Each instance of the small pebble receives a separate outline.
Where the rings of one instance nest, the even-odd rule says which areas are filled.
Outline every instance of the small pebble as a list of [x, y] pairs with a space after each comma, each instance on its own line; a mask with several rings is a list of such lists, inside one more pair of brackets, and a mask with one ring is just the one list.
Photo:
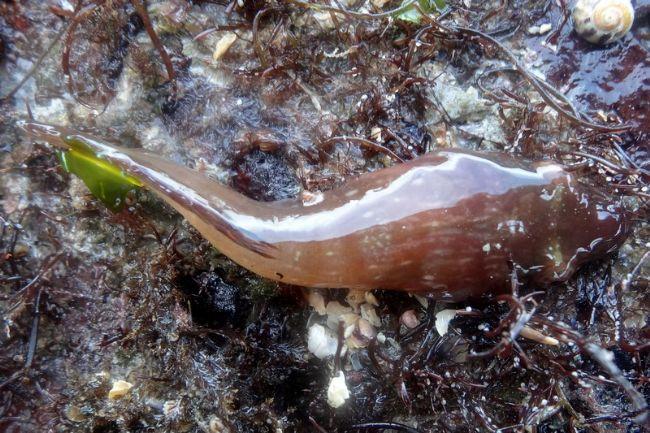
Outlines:
[[134, 385], [124, 380], [118, 380], [112, 383], [114, 384], [108, 394], [108, 399], [117, 399], [121, 398], [127, 394]]
[[401, 315], [400, 319], [400, 323], [410, 329], [412, 329], [416, 327], [420, 324], [419, 320], [415, 311], [411, 309], [406, 311]]
[[230, 431], [219, 417], [214, 416], [210, 419], [209, 424], [209, 429], [210, 433], [230, 433]]

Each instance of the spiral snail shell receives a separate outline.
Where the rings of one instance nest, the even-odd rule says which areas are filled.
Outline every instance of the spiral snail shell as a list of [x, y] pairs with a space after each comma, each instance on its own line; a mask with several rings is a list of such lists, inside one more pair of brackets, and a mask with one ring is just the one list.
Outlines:
[[589, 42], [597, 44], [606, 44], [617, 40], [626, 34], [632, 26], [634, 18], [634, 9], [630, 0], [578, 0], [573, 10], [573, 18], [575, 31]]

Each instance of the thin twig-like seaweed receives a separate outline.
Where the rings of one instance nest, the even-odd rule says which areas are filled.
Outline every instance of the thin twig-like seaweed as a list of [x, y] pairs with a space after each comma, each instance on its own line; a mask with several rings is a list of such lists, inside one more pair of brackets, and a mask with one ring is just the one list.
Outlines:
[[628, 175], [635, 175], [639, 174], [650, 175], [649, 171], [642, 168], [627, 168], [623, 166], [607, 160], [603, 158], [596, 155], [581, 151], [574, 150], [570, 150], [563, 153], [578, 156], [592, 160], [605, 167], [613, 172]]
[[161, 56], [167, 72], [168, 80], [173, 82], [176, 76], [173, 64], [170, 57], [152, 25], [146, 8], [142, 2], [142, 0], [130, 0], [143, 22], [145, 29], [151, 40], [154, 46]]
[[380, 19], [392, 17], [406, 11], [417, 4], [417, 0], [407, 0], [397, 8], [387, 11], [379, 13], [366, 13], [353, 11], [340, 7], [336, 7], [315, 3], [310, 3], [299, 0], [287, 0], [287, 3], [293, 4], [301, 7], [319, 11], [327, 11], [344, 15], [344, 16], [365, 19]]
[[53, 49], [59, 42], [63, 36], [69, 29], [65, 27], [56, 33], [55, 37], [37, 59], [27, 73], [23, 77], [6, 95], [0, 96], [0, 102], [6, 101], [12, 98], [22, 87], [40, 68], [43, 62], [51, 53]]
[[400, 432], [413, 433], [420, 433], [420, 431], [404, 424], [393, 422], [371, 422], [367, 423], [362, 423], [353, 425], [344, 430], [344, 432], [349, 432], [349, 433], [365, 431], [377, 431], [392, 430]]
[[[494, 38], [478, 30], [457, 26], [446, 27], [434, 21], [442, 28], [451, 31], [472, 36], [476, 36], [485, 40], [496, 46], [507, 56], [514, 66], [522, 75], [535, 89], [546, 103], [558, 113], [575, 124], [600, 131], [613, 132], [622, 132], [630, 129], [631, 125], [610, 126], [598, 124], [581, 119], [575, 114], [563, 107], [554, 98], [552, 93], [548, 91], [552, 86], [532, 74], [521, 64], [516, 56], [505, 46]], [[554, 90], [553, 93], [560, 93]]]
[[574, 343], [586, 354], [599, 364], [601, 368], [609, 374], [612, 380], [618, 384], [628, 396], [634, 408], [633, 418], [636, 423], [643, 424], [648, 418], [649, 408], [644, 396], [637, 390], [623, 374], [619, 367], [614, 363], [611, 353], [594, 343], [589, 341], [577, 332], [562, 325], [540, 317], [536, 319], [548, 328], [553, 330], [565, 339]]
[[76, 28], [80, 25], [82, 21], [99, 7], [99, 3], [89, 5], [81, 9], [81, 1], [79, 1], [75, 10], [75, 13], [70, 22], [66, 30], [66, 37], [64, 41], [63, 49], [61, 59], [61, 64], [64, 75], [67, 77], [67, 87], [69, 92], [76, 101], [89, 108], [89, 105], [82, 101], [77, 95], [75, 88], [70, 66], [70, 56]]
[[259, 30], [260, 20], [266, 15], [274, 11], [274, 8], [266, 8], [259, 11], [254, 17], [252, 30], [253, 34], [253, 47], [263, 69], [268, 68], [269, 64], [266, 54], [259, 40]]
[[378, 14], [369, 14], [354, 12], [347, 9], [302, 2], [301, 0], [288, 0], [292, 4], [317, 10], [325, 10], [353, 17], [365, 19], [378, 19], [397, 14], [412, 7], [418, 10], [424, 19], [435, 28], [442, 30], [447, 34], [475, 36], [496, 46], [510, 60], [514, 67], [535, 89], [549, 106], [573, 123], [592, 129], [609, 132], [621, 132], [631, 129], [630, 125], [611, 126], [598, 124], [582, 119], [576, 114], [564, 108], [561, 104], [566, 104], [566, 98], [558, 97], [561, 93], [532, 73], [520, 63], [519, 59], [506, 47], [492, 36], [478, 30], [462, 26], [442, 24], [440, 19], [430, 17], [417, 2], [406, 2], [396, 10]]
[[[77, 6], [64, 33], [66, 36], [64, 41], [61, 59], [61, 67], [67, 79], [67, 84], [68, 90], [75, 100], [88, 108], [93, 107], [77, 95], [76, 87], [70, 60], [72, 49], [76, 36], [76, 29], [86, 20], [101, 7], [103, 7], [107, 4], [106, 0], [96, 0], [87, 6], [82, 7], [82, 2], [78, 1]], [[166, 70], [168, 79], [172, 84], [174, 91], [176, 91], [176, 86], [175, 81], [176, 75], [172, 61], [160, 39], [154, 29], [145, 6], [141, 0], [131, 0], [131, 1], [154, 47], [159, 53]]]
[[384, 146], [373, 141], [358, 137], [344, 136], [335, 136], [329, 138], [325, 140], [321, 143], [322, 146], [326, 146], [338, 142], [352, 142], [360, 144], [374, 151], [379, 153], [383, 153], [389, 156], [396, 161], [402, 163], [405, 161], [392, 151]]

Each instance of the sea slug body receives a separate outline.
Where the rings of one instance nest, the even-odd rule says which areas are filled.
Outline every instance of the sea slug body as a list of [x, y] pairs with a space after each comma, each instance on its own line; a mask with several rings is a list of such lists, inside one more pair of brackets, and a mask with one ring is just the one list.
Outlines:
[[141, 150], [121, 148], [71, 130], [33, 122], [21, 122], [19, 126], [34, 137], [61, 148], [82, 147], [97, 154], [139, 180], [175, 208], [212, 244], [237, 263], [262, 276], [298, 286], [333, 288], [368, 289], [378, 288], [427, 292], [438, 298], [454, 300], [507, 290], [513, 268], [524, 279], [540, 287], [568, 279], [579, 265], [615, 250], [626, 238], [629, 226], [624, 210], [601, 199], [597, 192], [582, 186], [560, 165], [548, 162], [530, 164], [499, 153], [482, 154], [455, 150], [446, 150], [428, 154], [408, 162], [363, 175], [334, 190], [323, 192], [316, 203], [305, 203], [299, 199], [265, 203], [257, 202], [192, 170]]

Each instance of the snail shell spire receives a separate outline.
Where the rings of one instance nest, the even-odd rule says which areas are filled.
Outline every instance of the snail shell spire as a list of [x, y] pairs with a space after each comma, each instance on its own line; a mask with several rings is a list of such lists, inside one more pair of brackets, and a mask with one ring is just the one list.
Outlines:
[[576, 32], [586, 40], [595, 44], [606, 44], [617, 40], [624, 36], [631, 28], [634, 20], [634, 9], [630, 0], [578, 0], [573, 10], [573, 21]]

